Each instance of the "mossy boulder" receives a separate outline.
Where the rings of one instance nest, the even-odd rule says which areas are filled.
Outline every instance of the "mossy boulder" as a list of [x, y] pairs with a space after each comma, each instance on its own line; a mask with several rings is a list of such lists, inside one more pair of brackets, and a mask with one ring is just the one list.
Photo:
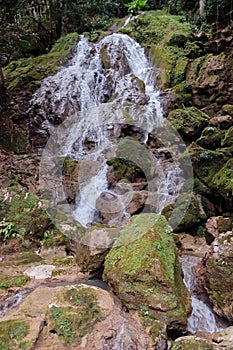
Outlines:
[[232, 116], [233, 116], [233, 105], [231, 104], [227, 104], [222, 107], [223, 112], [224, 112], [229, 115]]
[[187, 324], [187, 315], [190, 311], [190, 301], [188, 292], [183, 283], [180, 266], [178, 260], [175, 244], [171, 233], [171, 229], [164, 217], [156, 214], [141, 214], [132, 218], [129, 224], [120, 230], [120, 235], [113, 247], [108, 254], [105, 261], [104, 278], [125, 306], [131, 310], [136, 310], [145, 326], [154, 325], [155, 320], [167, 324], [167, 330], [178, 333], [186, 330]]
[[38, 87], [40, 80], [41, 82], [44, 78], [54, 74], [58, 71], [59, 67], [63, 65], [67, 62], [67, 58], [73, 49], [78, 37], [78, 33], [72, 33], [60, 38], [53, 46], [49, 53], [36, 57], [23, 58], [16, 61], [12, 61], [9, 65], [4, 68], [4, 74], [6, 78], [6, 85], [10, 91], [16, 90], [22, 87], [29, 87], [32, 92]]
[[224, 147], [229, 147], [233, 146], [233, 126], [231, 127], [227, 130], [223, 139], [222, 138], [221, 146]]
[[187, 337], [183, 337], [179, 338], [174, 342], [172, 347], [171, 350], [214, 350], [215, 348], [212, 342], [208, 341], [209, 340], [199, 338], [194, 336], [189, 336]]
[[228, 159], [228, 155], [227, 155], [220, 149], [215, 150], [215, 151], [202, 148], [195, 145], [188, 150], [188, 154], [191, 158], [193, 166], [194, 171], [194, 175], [204, 184], [208, 187], [211, 188], [213, 178], [218, 172], [226, 163]]
[[224, 131], [217, 127], [209, 126], [203, 130], [201, 135], [200, 138], [197, 139], [197, 144], [204, 148], [210, 149], [214, 149], [213, 150], [221, 146], [222, 139], [224, 136]]
[[232, 309], [233, 301], [232, 289], [233, 277], [233, 232], [229, 230], [228, 232], [220, 234], [218, 238], [215, 239], [204, 261], [205, 277], [205, 286], [210, 300], [214, 307], [213, 308], [216, 313], [221, 317], [226, 318], [229, 322], [233, 322], [233, 307]]
[[209, 116], [195, 107], [188, 107], [184, 109], [176, 109], [170, 112], [167, 119], [169, 120], [171, 124], [172, 124], [185, 140], [189, 140], [189, 141], [194, 139], [201, 134], [202, 130], [208, 125]]
[[233, 202], [233, 180], [232, 182], [233, 176], [233, 158], [229, 159], [226, 164], [213, 176], [212, 183], [213, 188], [225, 199], [227, 203], [229, 203], [232, 208]]
[[189, 193], [183, 192], [176, 201], [174, 205], [169, 205], [163, 209], [162, 214], [166, 217], [169, 222], [169, 224], [173, 227], [175, 232], [185, 232], [190, 231], [188, 232], [196, 233], [199, 226], [204, 223], [207, 218], [207, 216], [203, 208], [202, 201], [202, 197], [193, 193]]

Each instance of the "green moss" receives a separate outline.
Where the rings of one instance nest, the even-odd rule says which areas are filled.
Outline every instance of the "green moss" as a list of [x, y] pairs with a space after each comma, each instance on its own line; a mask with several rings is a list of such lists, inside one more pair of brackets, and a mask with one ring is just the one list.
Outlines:
[[28, 264], [37, 262], [41, 262], [42, 260], [42, 259], [38, 254], [31, 252], [25, 252], [21, 253], [17, 253], [14, 257], [14, 263], [15, 265]]
[[170, 15], [164, 11], [147, 11], [139, 16], [138, 18], [130, 22], [127, 26], [119, 30], [125, 33], [128, 33], [134, 37], [141, 43], [148, 45], [149, 44], [159, 44], [164, 43], [169, 44], [172, 46], [178, 46], [183, 47], [184, 45], [192, 35], [193, 27], [187, 22], [185, 22], [183, 16], [176, 16]]
[[222, 107], [223, 112], [224, 112], [232, 116], [233, 116], [233, 105], [229, 104], [227, 104]]
[[[189, 303], [187, 302], [188, 294], [184, 286], [181, 275], [181, 269], [179, 265], [174, 240], [171, 234], [171, 229], [164, 217], [154, 214], [142, 214], [132, 218], [129, 224], [120, 230], [120, 235], [113, 247], [108, 254], [105, 260], [104, 278], [112, 287], [117, 295], [126, 306], [130, 309], [138, 310], [143, 322], [152, 325], [154, 320], [158, 320], [169, 324], [180, 319], [181, 328], [186, 326], [187, 318], [184, 299], [186, 302], [186, 307]], [[159, 309], [166, 310], [166, 314]]]
[[10, 350], [22, 348], [23, 347], [19, 347], [19, 341], [26, 337], [29, 331], [29, 325], [24, 320], [18, 319], [16, 320], [12, 320], [4, 321], [0, 322], [0, 346], [1, 350]]
[[231, 127], [227, 130], [223, 139], [222, 138], [221, 146], [224, 147], [229, 147], [233, 146], [233, 126]]
[[202, 132], [201, 137], [196, 141], [198, 145], [202, 146], [203, 148], [214, 149], [215, 149], [221, 146], [221, 141], [224, 135], [224, 131], [220, 129], [217, 127], [206, 127]]
[[5, 217], [5, 221], [14, 224], [14, 230], [20, 234], [33, 234], [34, 236], [41, 237], [50, 224], [50, 220], [46, 212], [45, 208], [39, 198], [35, 195], [24, 190], [17, 193], [12, 197], [10, 202], [5, 202], [4, 207], [1, 213], [3, 219]]
[[53, 306], [50, 311], [50, 315], [52, 322], [52, 326], [54, 330], [62, 340], [67, 343], [71, 343], [75, 341], [80, 341], [82, 337], [91, 332], [95, 324], [103, 319], [100, 308], [98, 306], [95, 294], [91, 288], [81, 287], [83, 286], [78, 286], [67, 290], [64, 294], [62, 298], [65, 302], [68, 302], [69, 306], [65, 307], [57, 307]]
[[46, 77], [55, 74], [58, 70], [59, 66], [64, 65], [66, 61], [66, 58], [72, 50], [74, 45], [77, 41], [78, 37], [78, 33], [71, 33], [59, 39], [54, 45], [51, 50], [47, 55], [43, 55], [33, 58], [33, 57], [22, 59], [16, 61], [12, 61], [8, 66], [4, 68], [4, 74], [6, 78], [6, 84], [9, 90], [13, 91], [22, 87], [29, 87], [33, 91], [38, 87], [38, 83]]
[[30, 277], [25, 275], [8, 275], [1, 273], [0, 274], [0, 288], [7, 289], [9, 289], [13, 287], [20, 287], [26, 284], [30, 279]]
[[135, 124], [134, 120], [129, 113], [127, 109], [122, 109], [122, 112], [125, 119], [126, 124], [130, 125], [134, 125]]
[[189, 140], [199, 135], [204, 128], [208, 124], [209, 116], [200, 110], [194, 107], [188, 107], [184, 109], [176, 109], [170, 112], [168, 118], [170, 122], [176, 129], [181, 135], [184, 139], [188, 138]]
[[224, 197], [227, 202], [231, 197], [232, 199], [233, 191], [233, 183], [232, 178], [233, 180], [233, 158], [229, 160], [228, 160], [226, 164], [215, 174], [212, 180], [213, 187]]
[[179, 83], [186, 78], [185, 77], [187, 61], [187, 56], [195, 56], [198, 50], [196, 46], [194, 51], [193, 38], [194, 27], [184, 20], [183, 16], [176, 16], [170, 15], [164, 11], [147, 11], [131, 22], [125, 27], [121, 31], [128, 34], [136, 39], [140, 44], [149, 48], [149, 55], [154, 66], [160, 69], [157, 81], [157, 85], [161, 88], [168, 88], [173, 79], [173, 86]]
[[185, 337], [187, 338], [183, 338], [176, 340], [171, 349], [172, 350], [213, 350], [214, 348], [212, 344], [207, 341], [208, 340], [198, 338], [198, 339], [190, 337]]
[[188, 63], [188, 59], [185, 57], [179, 57], [176, 62], [175, 66], [172, 72], [172, 85], [176, 85], [180, 83], [185, 80], [186, 74], [186, 68]]
[[59, 258], [55, 258], [54, 257], [53, 262], [52, 264], [56, 266], [71, 266], [75, 265], [75, 259], [72, 257], [63, 257]]
[[189, 150], [188, 153], [191, 158], [193, 164], [194, 172], [195, 176], [204, 184], [211, 188], [213, 185], [213, 178], [218, 172], [222, 167], [226, 163], [227, 159], [226, 155], [220, 150], [213, 151], [211, 150], [207, 150], [201, 147], [194, 147]]

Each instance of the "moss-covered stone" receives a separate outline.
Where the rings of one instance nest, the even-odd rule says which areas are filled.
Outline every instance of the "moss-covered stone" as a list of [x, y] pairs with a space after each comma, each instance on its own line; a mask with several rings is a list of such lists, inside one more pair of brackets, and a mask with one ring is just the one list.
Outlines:
[[231, 104], [227, 104], [222, 107], [223, 112], [224, 112], [230, 115], [231, 116], [233, 116], [233, 105]]
[[170, 330], [182, 331], [186, 329], [187, 319], [187, 314], [190, 310], [190, 305], [188, 293], [183, 283], [180, 266], [178, 260], [174, 241], [171, 233], [171, 229], [164, 217], [154, 214], [142, 214], [132, 218], [128, 225], [121, 229], [119, 239], [117, 239], [114, 246], [110, 251], [105, 260], [104, 278], [124, 304], [130, 309], [137, 310], [143, 322], [148, 325], [153, 325], [155, 319], [167, 324]]
[[172, 73], [172, 85], [176, 85], [180, 83], [185, 80], [186, 74], [186, 66], [187, 68], [188, 61], [187, 57], [179, 57], [176, 62], [175, 66]]
[[25, 275], [8, 275], [1, 273], [0, 274], [0, 288], [7, 289], [7, 290], [12, 288], [15, 287], [20, 287], [26, 284], [30, 279], [31, 278]]
[[221, 169], [228, 159], [224, 152], [221, 150], [211, 151], [213, 150], [207, 150], [201, 147], [194, 147], [188, 150], [188, 154], [191, 158], [193, 166], [195, 176], [204, 184], [211, 188], [212, 181], [217, 172]]
[[211, 183], [213, 187], [226, 201], [227, 202], [231, 204], [231, 206], [233, 205], [232, 201], [233, 193], [233, 158], [229, 160], [228, 160], [226, 164], [214, 175]]
[[182, 337], [176, 340], [173, 345], [171, 349], [172, 350], [211, 350], [215, 349], [214, 345], [210, 342], [204, 339], [199, 338], [190, 336], [186, 337]]
[[198, 227], [198, 226], [202, 224], [207, 218], [206, 214], [203, 208], [201, 200], [201, 196], [190, 193], [183, 192], [178, 198], [175, 204], [165, 207], [162, 213], [167, 219], [172, 227], [174, 227], [176, 232], [188, 231], [193, 230], [194, 234]]
[[39, 262], [43, 261], [42, 260], [42, 259], [38, 254], [31, 252], [21, 252], [23, 253], [19, 253], [15, 254], [14, 259], [14, 264], [16, 265], [25, 264], [29, 264]]
[[[12, 320], [4, 321], [0, 322], [0, 349], [3, 350], [8, 350], [27, 349], [30, 347], [28, 343], [23, 341], [23, 340], [27, 335], [29, 332], [29, 323], [22, 319], [15, 319], [17, 320]], [[27, 347], [25, 346], [28, 345]]]
[[67, 56], [69, 55], [78, 39], [78, 33], [71, 33], [60, 38], [54, 45], [49, 53], [44, 55], [39, 56], [34, 58], [32, 57], [20, 59], [16, 61], [12, 61], [8, 66], [4, 68], [4, 72], [6, 79], [6, 84], [9, 90], [13, 91], [22, 87], [29, 87], [33, 92], [38, 86], [39, 82], [48, 76], [55, 74], [58, 70], [60, 66], [65, 64]]
[[62, 303], [64, 304], [61, 306], [54, 306], [50, 309], [49, 316], [51, 320], [51, 325], [53, 330], [57, 333], [59, 337], [64, 343], [69, 344], [76, 342], [76, 343], [80, 342], [81, 338], [92, 331], [94, 325], [98, 322], [104, 319], [97, 301], [94, 291], [90, 287], [78, 286], [69, 289], [65, 291], [60, 295], [58, 297], [60, 305]]
[[224, 147], [229, 147], [233, 146], [233, 126], [231, 127], [227, 130], [223, 139], [222, 138], [221, 146]]
[[217, 127], [214, 127], [210, 126], [208, 127], [207, 127], [203, 130], [201, 135], [200, 138], [197, 139], [197, 144], [204, 148], [211, 149], [215, 149], [221, 146], [221, 141], [224, 135], [224, 131]]
[[195, 107], [187, 107], [189, 108], [181, 109], [176, 109], [170, 112], [168, 118], [170, 122], [182, 136], [185, 139], [191, 140], [198, 136], [201, 132], [208, 124], [209, 116]]

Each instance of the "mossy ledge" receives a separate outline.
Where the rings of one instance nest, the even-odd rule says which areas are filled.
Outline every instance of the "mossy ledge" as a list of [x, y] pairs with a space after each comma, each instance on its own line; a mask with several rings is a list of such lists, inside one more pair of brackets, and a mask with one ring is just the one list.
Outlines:
[[36, 57], [23, 58], [12, 62], [4, 68], [4, 73], [6, 80], [6, 84], [7, 88], [11, 91], [18, 90], [23, 87], [23, 88], [27, 87], [33, 92], [39, 87], [39, 83], [45, 78], [49, 76], [53, 75], [58, 71], [59, 67], [67, 63], [68, 62], [68, 58], [72, 51], [78, 39], [78, 33], [70, 33], [65, 36], [60, 38], [53, 46], [49, 53]]

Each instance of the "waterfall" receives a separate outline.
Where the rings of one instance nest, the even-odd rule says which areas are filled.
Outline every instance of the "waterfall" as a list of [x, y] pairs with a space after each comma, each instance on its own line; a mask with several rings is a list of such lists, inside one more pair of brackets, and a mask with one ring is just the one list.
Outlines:
[[[135, 125], [142, 131], [144, 144], [148, 140], [148, 135], [156, 127], [164, 124], [163, 112], [160, 101], [160, 91], [155, 87], [158, 70], [152, 66], [146, 55], [145, 50], [129, 36], [119, 33], [115, 33], [105, 37], [99, 42], [95, 44], [89, 42], [85, 36], [80, 36], [74, 56], [69, 66], [61, 69], [56, 75], [48, 77], [43, 81], [41, 86], [35, 93], [31, 102], [30, 113], [32, 117], [31, 127], [35, 126], [38, 133], [50, 135], [59, 134], [57, 126], [65, 120], [71, 120], [69, 131], [65, 137], [63, 128], [57, 142], [56, 148], [60, 148], [60, 156], [68, 155], [79, 161], [85, 160], [91, 163], [97, 161], [101, 164], [98, 170], [93, 173], [93, 177], [87, 176], [83, 183], [79, 184], [79, 191], [77, 196], [76, 207], [73, 213], [75, 219], [85, 226], [93, 221], [95, 213], [95, 203], [101, 193], [109, 191], [106, 176], [108, 169], [105, 161], [110, 157], [114, 157], [121, 131], [120, 125], [130, 124], [132, 129]], [[160, 213], [164, 206], [174, 201], [180, 192], [182, 180], [179, 165], [176, 161], [170, 162], [170, 166], [166, 166], [153, 155], [155, 164], [161, 164], [157, 168], [157, 181], [156, 192], [152, 194], [157, 198], [155, 211]], [[115, 215], [126, 214], [124, 207], [121, 212]], [[64, 200], [64, 198], [57, 198], [57, 202]]]
[[202, 301], [195, 296], [195, 286], [196, 276], [195, 269], [198, 263], [200, 262], [201, 258], [189, 255], [183, 255], [180, 259], [184, 275], [184, 282], [191, 295], [192, 305], [192, 313], [188, 319], [188, 329], [191, 333], [195, 334], [197, 332], [205, 332], [212, 333], [220, 331], [221, 329], [217, 323], [214, 312]]

